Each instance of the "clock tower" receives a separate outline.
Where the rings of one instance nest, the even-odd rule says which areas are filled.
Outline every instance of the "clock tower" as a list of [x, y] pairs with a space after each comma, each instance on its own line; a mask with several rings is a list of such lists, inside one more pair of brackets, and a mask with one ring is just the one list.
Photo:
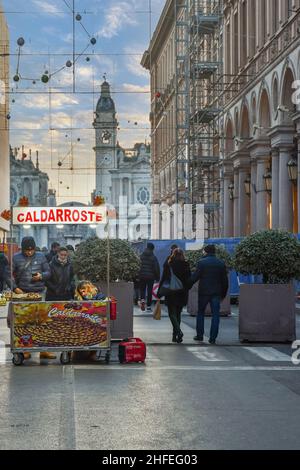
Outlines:
[[116, 147], [117, 141], [117, 125], [115, 105], [110, 93], [110, 84], [105, 80], [101, 86], [101, 95], [98, 101], [95, 114], [95, 118], [93, 123], [96, 133], [96, 144], [94, 148], [96, 156], [96, 195], [103, 195], [107, 203], [112, 203], [112, 181], [111, 170], [117, 169], [117, 151]]

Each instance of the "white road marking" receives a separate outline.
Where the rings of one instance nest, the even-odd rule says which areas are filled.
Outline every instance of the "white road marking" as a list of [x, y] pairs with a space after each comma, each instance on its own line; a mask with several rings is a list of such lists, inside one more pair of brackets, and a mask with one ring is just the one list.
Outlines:
[[229, 358], [228, 360], [218, 349], [218, 351], [214, 350], [210, 347], [187, 347], [187, 351], [191, 352], [194, 356], [198, 358], [199, 360], [207, 362], [229, 362]]
[[292, 359], [290, 355], [286, 354], [283, 353], [271, 347], [244, 347], [244, 349], [248, 351], [266, 361], [273, 362], [291, 362]]
[[111, 371], [113, 370], [134, 371], [138, 370], [144, 372], [149, 372], [155, 370], [163, 370], [170, 371], [174, 370], [187, 371], [298, 371], [300, 374], [300, 367], [291, 365], [292, 366], [225, 366], [175, 366], [150, 366], [148, 367], [143, 365], [139, 366], [125, 365], [122, 366], [118, 365], [98, 365], [74, 365], [74, 370], [99, 370], [103, 371], [107, 370]]

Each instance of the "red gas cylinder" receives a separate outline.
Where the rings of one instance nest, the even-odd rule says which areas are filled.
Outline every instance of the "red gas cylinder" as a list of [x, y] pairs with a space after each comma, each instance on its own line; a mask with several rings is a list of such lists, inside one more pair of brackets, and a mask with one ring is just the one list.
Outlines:
[[110, 320], [114, 321], [115, 320], [117, 319], [117, 302], [115, 298], [113, 297], [111, 297], [110, 300]]

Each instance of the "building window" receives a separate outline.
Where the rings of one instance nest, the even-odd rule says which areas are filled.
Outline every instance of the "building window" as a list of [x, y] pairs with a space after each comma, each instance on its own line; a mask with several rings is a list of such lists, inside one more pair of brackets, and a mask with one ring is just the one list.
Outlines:
[[246, 64], [246, 60], [248, 55], [247, 44], [248, 35], [247, 24], [247, 1], [245, 0], [242, 5], [242, 32], [242, 40], [241, 61], [241, 66], [243, 66]]
[[238, 44], [238, 16], [237, 12], [234, 16], [234, 44], [235, 44], [233, 48], [233, 73], [234, 75], [237, 74], [238, 70], [238, 47], [235, 46]]
[[149, 188], [143, 187], [139, 189], [137, 193], [137, 199], [139, 203], [144, 205], [148, 205], [150, 201], [150, 193], [148, 189]]
[[274, 7], [272, 18], [273, 16], [273, 32], [274, 34], [278, 31], [279, 27], [279, 5], [278, 0], [273, 0], [273, 9]]
[[256, 33], [257, 29], [256, 22], [256, 1], [251, 0], [250, 15], [251, 13], [250, 28], [250, 48], [249, 55], [251, 59], [251, 56], [255, 55], [256, 47], [256, 38], [257, 34]]

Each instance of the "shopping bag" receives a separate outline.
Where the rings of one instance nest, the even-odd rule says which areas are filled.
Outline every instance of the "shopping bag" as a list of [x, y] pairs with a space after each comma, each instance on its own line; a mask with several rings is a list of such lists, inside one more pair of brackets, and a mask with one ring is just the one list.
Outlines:
[[161, 320], [161, 304], [159, 300], [158, 300], [154, 308], [153, 315], [154, 320]]

